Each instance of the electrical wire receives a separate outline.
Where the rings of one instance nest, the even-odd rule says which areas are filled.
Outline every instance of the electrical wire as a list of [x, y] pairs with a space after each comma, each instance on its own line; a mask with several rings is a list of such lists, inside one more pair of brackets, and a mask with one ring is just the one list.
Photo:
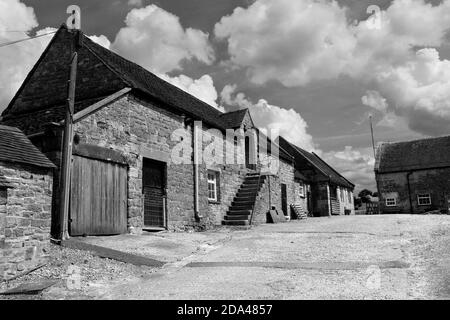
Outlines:
[[12, 41], [4, 43], [0, 43], [0, 48], [3, 47], [18, 43], [25, 41], [26, 41], [41, 37], [56, 33], [58, 31], [55, 31], [47, 33], [39, 35], [38, 35], [23, 39]]

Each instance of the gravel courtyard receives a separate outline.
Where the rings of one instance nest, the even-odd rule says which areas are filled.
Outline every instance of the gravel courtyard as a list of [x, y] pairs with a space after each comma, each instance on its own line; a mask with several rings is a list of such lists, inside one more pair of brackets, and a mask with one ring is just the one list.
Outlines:
[[160, 270], [136, 281], [113, 287], [100, 299], [314, 299], [450, 299], [450, 216], [442, 215], [377, 215], [373, 216], [349, 216], [325, 218], [318, 218], [273, 225], [264, 225], [245, 231], [233, 231], [227, 241], [167, 265]]
[[[450, 215], [376, 215], [372, 216], [350, 216], [317, 218], [278, 224], [263, 225], [247, 230], [232, 230], [223, 228], [213, 231], [198, 233], [180, 233], [166, 232], [136, 236], [129, 235], [85, 238], [79, 240], [167, 262], [162, 268], [137, 267], [126, 263], [100, 258], [83, 251], [52, 246], [50, 252], [51, 260], [48, 265], [30, 274], [7, 283], [0, 284], [0, 289], [11, 288], [20, 284], [38, 280], [57, 280], [58, 283], [38, 295], [26, 296], [4, 296], [0, 299], [340, 299], [450, 299]], [[79, 288], [67, 288], [65, 272], [72, 266], [78, 267], [81, 276]]]

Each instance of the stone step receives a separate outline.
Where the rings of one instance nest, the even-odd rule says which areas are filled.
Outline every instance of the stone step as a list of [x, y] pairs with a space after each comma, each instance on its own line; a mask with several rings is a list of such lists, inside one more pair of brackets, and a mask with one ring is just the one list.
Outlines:
[[240, 226], [247, 226], [249, 225], [249, 221], [247, 220], [235, 220], [237, 221], [231, 220], [223, 220], [222, 223], [223, 225]]
[[254, 202], [256, 198], [256, 192], [255, 194], [251, 196], [241, 195], [240, 194], [236, 195], [233, 201], [237, 203], [242, 202]]
[[225, 215], [224, 218], [224, 220], [230, 221], [233, 220], [233, 221], [240, 220], [249, 220], [250, 216], [251, 215]]
[[257, 188], [258, 186], [258, 180], [254, 180], [256, 181], [244, 181], [241, 187], [253, 187]]
[[260, 173], [254, 172], [250, 172], [252, 173], [247, 173], [246, 177], [252, 177], [256, 176], [259, 177], [260, 175]]
[[236, 206], [241, 207], [241, 206], [253, 208], [253, 206], [255, 202], [256, 201], [237, 201], [239, 202], [233, 201], [231, 205], [231, 207], [235, 207]]
[[243, 193], [254, 193], [259, 191], [257, 185], [248, 185], [244, 186], [241, 186], [238, 192], [238, 194]]
[[264, 178], [262, 175], [261, 177], [258, 175], [254, 176], [246, 176], [244, 181], [254, 181], [263, 180]]
[[229, 210], [226, 215], [251, 215], [252, 210]]
[[238, 211], [247, 210], [251, 210], [253, 209], [253, 205], [233, 205], [230, 207], [230, 211]]
[[252, 194], [254, 194], [258, 192], [259, 191], [256, 187], [252, 188], [246, 188], [242, 187], [238, 190], [237, 195]]
[[251, 197], [246, 196], [246, 197], [241, 196], [237, 195], [233, 200], [234, 203], [254, 203], [256, 198], [256, 195]]

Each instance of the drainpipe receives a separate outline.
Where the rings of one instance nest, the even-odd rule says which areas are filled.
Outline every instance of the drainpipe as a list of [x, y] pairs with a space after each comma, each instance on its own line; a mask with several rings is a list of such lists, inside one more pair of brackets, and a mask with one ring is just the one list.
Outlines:
[[410, 214], [413, 214], [413, 209], [411, 195], [410, 178], [409, 180], [410, 175], [414, 172], [413, 171], [409, 171], [406, 175], [408, 191], [409, 202], [410, 206]]
[[199, 149], [199, 140], [198, 142], [199, 128], [201, 131], [201, 121], [194, 121], [193, 124], [193, 141], [194, 163], [194, 210], [195, 218], [197, 222], [201, 220], [204, 217], [199, 214], [199, 153], [198, 155]]

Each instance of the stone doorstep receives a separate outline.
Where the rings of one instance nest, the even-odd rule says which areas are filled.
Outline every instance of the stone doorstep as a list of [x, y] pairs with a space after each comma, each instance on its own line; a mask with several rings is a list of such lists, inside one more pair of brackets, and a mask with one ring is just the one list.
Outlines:
[[28, 295], [37, 294], [46, 289], [56, 284], [59, 281], [53, 280], [43, 280], [43, 281], [27, 283], [20, 284], [20, 285], [14, 288], [6, 290], [7, 291], [0, 292], [0, 295], [15, 295], [26, 294]]
[[68, 248], [87, 251], [94, 255], [102, 258], [106, 258], [126, 263], [132, 264], [137, 266], [160, 267], [164, 266], [167, 263], [161, 261], [125, 252], [96, 245], [90, 244], [72, 238], [68, 240], [61, 241], [60, 245]]

